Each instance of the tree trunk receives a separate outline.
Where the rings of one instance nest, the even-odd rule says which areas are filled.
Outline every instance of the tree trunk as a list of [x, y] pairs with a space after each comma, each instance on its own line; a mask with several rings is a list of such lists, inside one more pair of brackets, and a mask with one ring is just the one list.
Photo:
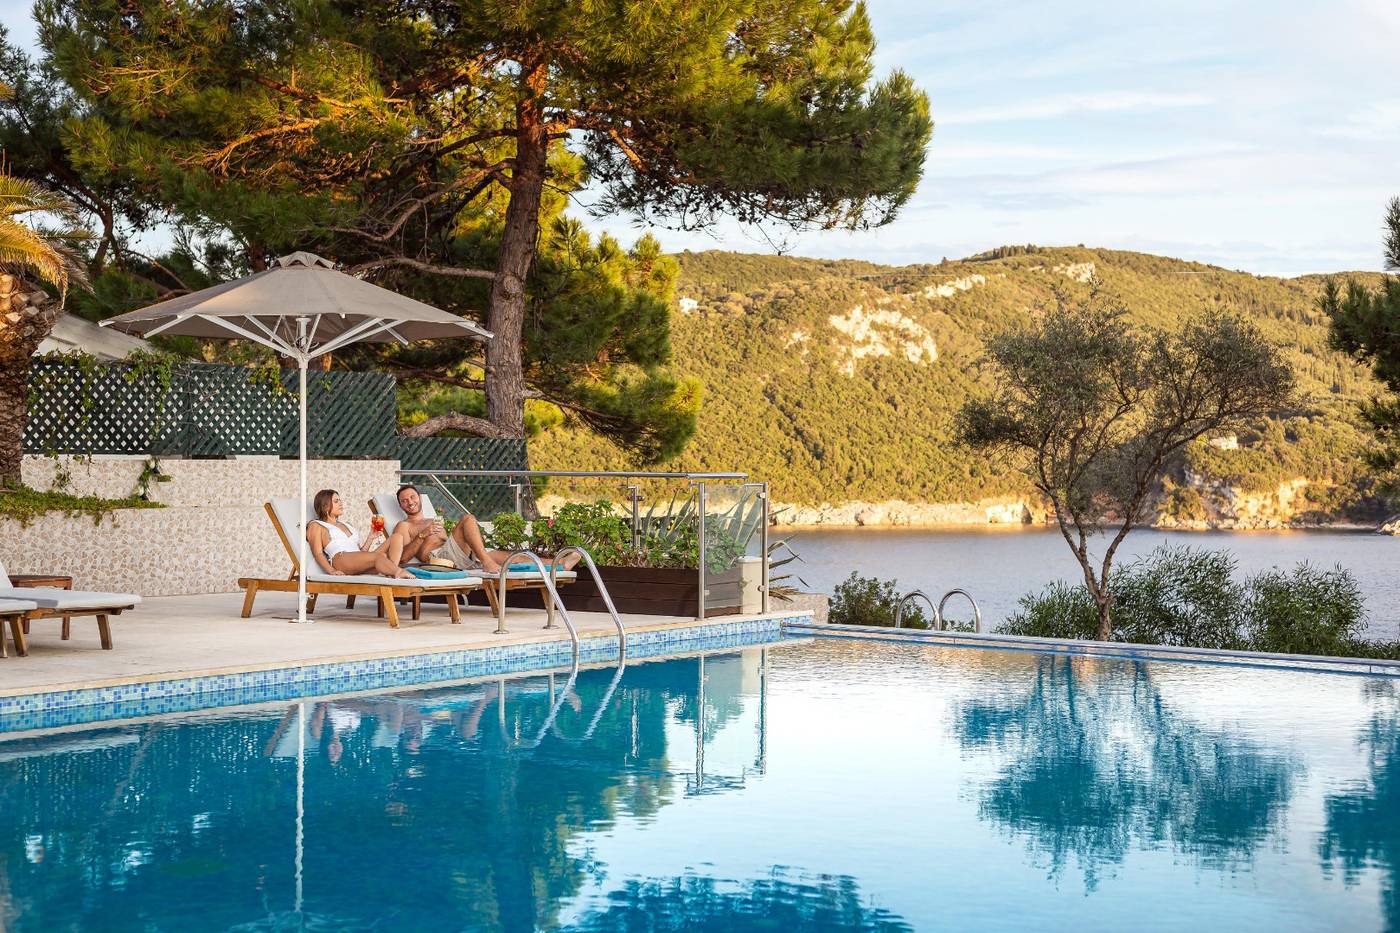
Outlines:
[[1105, 642], [1110, 640], [1112, 632], [1111, 617], [1111, 596], [1107, 596], [1101, 599], [1096, 599], [1098, 614], [1098, 625], [1097, 640]]
[[28, 378], [31, 358], [40, 343], [51, 332], [61, 306], [43, 291], [10, 274], [0, 274], [0, 488], [15, 488], [21, 484], [22, 443], [27, 420]]
[[524, 438], [525, 385], [522, 358], [522, 336], [526, 299], [525, 283], [536, 251], [539, 229], [539, 216], [549, 140], [541, 105], [547, 70], [543, 63], [536, 63], [522, 74], [522, 97], [517, 107], [516, 151], [510, 184], [510, 193], [496, 271], [491, 290], [489, 324], [494, 337], [487, 342], [485, 374], [487, 417], [505, 437]]

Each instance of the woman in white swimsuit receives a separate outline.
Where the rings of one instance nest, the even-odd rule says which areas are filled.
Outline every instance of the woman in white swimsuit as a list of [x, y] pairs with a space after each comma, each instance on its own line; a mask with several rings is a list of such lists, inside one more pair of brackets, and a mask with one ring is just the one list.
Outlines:
[[317, 519], [309, 523], [306, 534], [315, 560], [325, 574], [336, 575], [377, 574], [402, 579], [412, 579], [412, 575], [398, 565], [406, 542], [405, 537], [396, 532], [376, 548], [369, 550], [363, 549], [369, 537], [359, 537], [352, 527], [339, 520], [343, 510], [343, 503], [337, 491], [326, 489], [317, 493], [313, 501]]

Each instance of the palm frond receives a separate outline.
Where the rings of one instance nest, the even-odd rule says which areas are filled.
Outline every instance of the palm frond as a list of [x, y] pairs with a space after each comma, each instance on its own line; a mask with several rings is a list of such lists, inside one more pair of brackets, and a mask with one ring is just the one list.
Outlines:
[[67, 289], [68, 269], [58, 249], [36, 231], [20, 223], [0, 221], [0, 267], [31, 271], [44, 280], [62, 289]]
[[72, 201], [34, 181], [6, 174], [0, 171], [0, 219], [10, 219], [28, 214], [39, 213], [51, 214], [69, 224], [76, 224], [80, 219], [79, 209]]
[[[80, 228], [80, 210], [68, 199], [30, 180], [10, 175], [0, 169], [0, 268], [30, 272], [59, 289], [61, 296], [66, 294], [69, 284], [86, 282], [86, 272], [78, 255], [68, 243], [86, 238], [91, 234]], [[54, 217], [64, 226], [56, 230], [20, 222], [19, 217], [36, 214]]]

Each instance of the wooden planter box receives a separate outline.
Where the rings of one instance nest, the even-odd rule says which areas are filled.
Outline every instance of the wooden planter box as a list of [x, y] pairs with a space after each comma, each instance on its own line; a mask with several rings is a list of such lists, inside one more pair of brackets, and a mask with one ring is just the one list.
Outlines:
[[[693, 569], [600, 566], [598, 570], [619, 613], [689, 617], [698, 617], [698, 572]], [[707, 578], [707, 617], [736, 614], [741, 611], [742, 599], [741, 570], [737, 567]], [[580, 565], [576, 582], [560, 585], [560, 595], [569, 611], [607, 612], [606, 606], [587, 568]], [[510, 591], [506, 607], [543, 608], [543, 591], [531, 589]], [[487, 605], [484, 592], [475, 592], [468, 598], [472, 605]]]

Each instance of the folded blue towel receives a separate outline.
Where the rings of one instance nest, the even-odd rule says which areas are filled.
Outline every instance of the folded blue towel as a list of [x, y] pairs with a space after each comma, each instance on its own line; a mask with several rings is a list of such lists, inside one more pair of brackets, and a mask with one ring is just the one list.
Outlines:
[[459, 579], [469, 577], [468, 573], [462, 570], [437, 567], [410, 566], [406, 568], [410, 574], [417, 578], [430, 580], [443, 579]]
[[[532, 563], [514, 563], [509, 565], [507, 569], [508, 573], [525, 572], [539, 572], [539, 567]], [[548, 564], [544, 564], [544, 569], [546, 574], [556, 566], [562, 571], [566, 569], [563, 564], [554, 565]]]

